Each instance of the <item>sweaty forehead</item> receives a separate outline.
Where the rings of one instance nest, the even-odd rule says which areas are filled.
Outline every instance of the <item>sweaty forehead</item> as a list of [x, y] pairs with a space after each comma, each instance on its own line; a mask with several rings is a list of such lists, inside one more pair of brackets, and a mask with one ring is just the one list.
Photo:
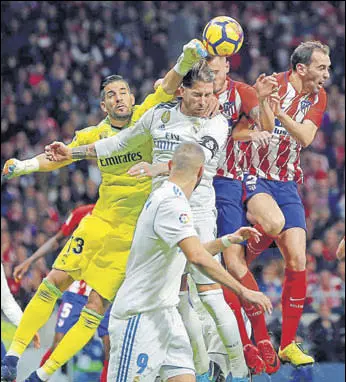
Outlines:
[[115, 81], [106, 85], [104, 89], [105, 93], [109, 92], [110, 91], [118, 92], [119, 91], [124, 90], [129, 92], [129, 89], [127, 83], [124, 81]]

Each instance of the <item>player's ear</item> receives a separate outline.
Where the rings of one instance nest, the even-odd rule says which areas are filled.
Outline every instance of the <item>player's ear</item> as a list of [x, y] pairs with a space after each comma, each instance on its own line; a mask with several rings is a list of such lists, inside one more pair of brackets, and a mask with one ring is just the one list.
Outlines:
[[225, 63], [227, 72], [228, 73], [230, 69], [230, 60], [228, 59], [226, 59], [226, 65]]
[[130, 98], [131, 96], [131, 103], [133, 107], [135, 104], [135, 98], [133, 94], [131, 92]]
[[102, 111], [106, 113], [107, 113], [106, 106], [104, 100], [101, 100], [100, 105]]
[[198, 178], [202, 178], [204, 171], [204, 165], [202, 165], [199, 170], [198, 174]]
[[296, 72], [301, 76], [305, 76], [307, 71], [307, 66], [305, 64], [299, 63], [298, 63], [296, 67]]
[[172, 168], [172, 160], [169, 160], [168, 163], [168, 168], [170, 172]]

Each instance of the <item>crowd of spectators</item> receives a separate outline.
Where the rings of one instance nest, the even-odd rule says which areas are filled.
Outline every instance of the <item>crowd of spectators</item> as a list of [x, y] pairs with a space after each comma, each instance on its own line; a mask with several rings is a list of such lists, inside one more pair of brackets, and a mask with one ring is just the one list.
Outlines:
[[[344, 330], [337, 320], [344, 314], [345, 263], [339, 264], [335, 257], [336, 248], [344, 232], [345, 206], [344, 173], [345, 143], [345, 84], [344, 67], [345, 1], [268, 1], [262, 2], [224, 1], [146, 1], [136, 2], [114, 1], [58, 1], [1, 1], [1, 166], [11, 157], [26, 159], [42, 152], [46, 144], [55, 140], [70, 141], [76, 130], [96, 123], [103, 118], [99, 105], [99, 86], [101, 78], [112, 73], [120, 74], [129, 81], [138, 102], [153, 88], [153, 83], [173, 65], [184, 44], [193, 38], [200, 37], [205, 23], [214, 16], [229, 15], [237, 19], [244, 28], [245, 42], [240, 52], [231, 58], [231, 75], [234, 79], [253, 84], [259, 74], [283, 71], [289, 69], [289, 57], [295, 47], [303, 40], [319, 39], [330, 46], [332, 66], [331, 77], [327, 87], [329, 98], [327, 111], [313, 144], [303, 152], [302, 163], [305, 174], [305, 184], [300, 187], [305, 206], [308, 228], [308, 268], [309, 286], [306, 313], [317, 313], [319, 318], [303, 331], [310, 339], [312, 347], [319, 348], [319, 342], [323, 337], [323, 345], [336, 343], [334, 338], [344, 338]], [[24, 307], [47, 272], [56, 254], [38, 262], [20, 284], [12, 279], [13, 267], [26, 258], [56, 232], [69, 211], [79, 204], [97, 201], [100, 176], [96, 165], [85, 161], [49, 174], [35, 174], [1, 183], [1, 256], [12, 292]], [[283, 263], [280, 258], [258, 262], [260, 286], [272, 299], [279, 313], [283, 274]], [[319, 360], [331, 360], [331, 354], [339, 353], [334, 344], [334, 351], [319, 352]]]

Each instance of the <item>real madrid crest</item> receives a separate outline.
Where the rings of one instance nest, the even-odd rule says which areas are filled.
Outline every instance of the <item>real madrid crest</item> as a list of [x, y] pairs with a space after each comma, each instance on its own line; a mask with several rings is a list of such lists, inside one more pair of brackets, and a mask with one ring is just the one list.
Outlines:
[[161, 119], [162, 122], [164, 123], [168, 123], [168, 122], [170, 119], [170, 113], [172, 113], [168, 110], [169, 111], [166, 111], [162, 114]]

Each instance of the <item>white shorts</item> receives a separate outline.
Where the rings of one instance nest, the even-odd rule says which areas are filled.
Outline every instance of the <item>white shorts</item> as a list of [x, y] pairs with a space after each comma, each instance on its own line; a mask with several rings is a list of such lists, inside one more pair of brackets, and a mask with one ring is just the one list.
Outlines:
[[146, 382], [153, 382], [159, 374], [163, 382], [175, 376], [187, 374], [195, 375], [192, 350], [188, 336], [180, 315], [175, 307], [141, 314], [134, 316], [127, 320], [122, 320], [110, 317], [109, 329], [111, 346], [107, 380], [110, 382], [131, 382], [135, 381]]
[[[194, 227], [198, 234], [200, 241], [204, 243], [215, 240], [217, 235], [216, 214], [216, 210], [213, 210], [208, 213], [204, 214], [204, 216], [196, 216], [194, 213]], [[198, 268], [188, 263], [185, 269], [185, 273], [190, 273], [192, 278], [196, 284], [202, 285], [206, 285], [215, 284], [216, 282], [203, 274]], [[220, 254], [213, 257], [216, 261], [220, 262]]]

